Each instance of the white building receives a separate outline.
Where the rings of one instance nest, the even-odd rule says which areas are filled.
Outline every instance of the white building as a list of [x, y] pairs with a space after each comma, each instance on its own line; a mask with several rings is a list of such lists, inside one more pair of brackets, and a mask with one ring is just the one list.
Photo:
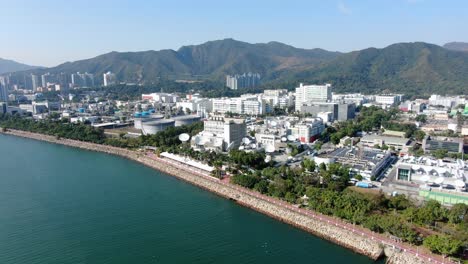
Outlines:
[[458, 96], [450, 97], [442, 96], [434, 94], [429, 98], [429, 105], [436, 106], [443, 106], [446, 108], [451, 108], [456, 106], [460, 104], [466, 104], [467, 102], [465, 99]]
[[242, 97], [232, 98], [221, 98], [213, 99], [213, 107], [212, 111], [223, 114], [227, 112], [239, 114], [254, 115], [261, 115], [265, 113], [265, 105], [263, 101], [259, 97], [255, 95], [243, 95]]
[[185, 101], [177, 102], [176, 105], [177, 108], [181, 108], [185, 112], [189, 112], [186, 110], [188, 110], [192, 113], [196, 113], [200, 116], [202, 117], [206, 117], [208, 113], [212, 112], [213, 108], [213, 101], [212, 99], [202, 98], [193, 98], [193, 99]]
[[402, 98], [402, 95], [395, 95], [391, 94], [389, 95], [376, 95], [375, 98], [375, 102], [379, 104], [386, 105], [396, 105], [400, 103]]
[[229, 118], [219, 115], [214, 115], [204, 121], [204, 130], [192, 138], [191, 144], [194, 149], [199, 150], [206, 150], [227, 151], [231, 149], [236, 148], [240, 145], [242, 140], [246, 135], [246, 126], [245, 119], [233, 118]]
[[318, 118], [314, 118], [312, 119], [306, 119], [302, 122], [298, 124], [294, 125], [289, 128], [289, 134], [292, 135], [296, 138], [302, 143], [311, 143], [315, 141], [325, 129], [324, 123], [323, 123], [322, 119]]
[[109, 72], [103, 74], [103, 85], [107, 87], [108, 86], [116, 84], [116, 75], [113, 73], [109, 71]]
[[313, 102], [327, 102], [332, 100], [332, 91], [331, 93], [332, 88], [331, 84], [319, 85], [304, 85], [301, 83], [299, 87], [296, 88], [295, 99], [295, 111], [301, 111], [301, 107], [304, 103]]
[[157, 103], [161, 103], [174, 104], [179, 101], [180, 101], [180, 97], [178, 95], [166, 93], [153, 93], [149, 94], [142, 94], [142, 100], [146, 100]]
[[404, 181], [415, 182], [421, 184], [437, 184], [442, 188], [449, 187], [459, 189], [459, 190], [464, 189], [467, 181], [468, 171], [468, 167], [463, 160], [449, 161], [436, 160], [430, 157], [421, 157], [405, 156], [399, 160], [396, 165], [397, 168], [396, 179], [400, 181]]

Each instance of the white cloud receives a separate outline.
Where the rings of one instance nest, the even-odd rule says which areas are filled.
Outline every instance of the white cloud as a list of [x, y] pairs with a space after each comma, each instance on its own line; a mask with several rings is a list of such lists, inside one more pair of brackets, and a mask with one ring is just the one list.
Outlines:
[[341, 14], [348, 15], [349, 15], [353, 12], [352, 11], [344, 2], [340, 1], [337, 6], [338, 10]]

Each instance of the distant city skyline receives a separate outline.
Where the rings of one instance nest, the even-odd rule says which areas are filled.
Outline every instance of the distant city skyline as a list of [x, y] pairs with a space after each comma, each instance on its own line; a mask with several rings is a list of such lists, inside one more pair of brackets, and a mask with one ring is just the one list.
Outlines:
[[190, 1], [186, 0], [164, 1], [125, 0], [107, 1], [94, 1], [86, 0], [73, 3], [51, 0], [40, 1], [26, 0], [10, 1], [0, 0], [3, 12], [0, 18], [2, 41], [0, 41], [0, 58], [15, 60], [25, 64], [51, 67], [65, 62], [90, 58], [113, 51], [134, 51], [172, 49], [176, 50], [182, 46], [200, 44], [207, 41], [230, 38], [251, 43], [262, 43], [272, 41], [278, 41], [300, 48], [321, 48], [332, 51], [347, 52], [371, 47], [382, 48], [394, 43], [422, 41], [439, 45], [454, 41], [468, 41], [465, 33], [468, 22], [468, 2], [460, 0], [439, 1], [431, 0], [384, 0], [380, 1], [362, 0], [315, 1], [295, 0], [286, 2], [277, 0], [239, 1], [235, 4], [212, 0]]

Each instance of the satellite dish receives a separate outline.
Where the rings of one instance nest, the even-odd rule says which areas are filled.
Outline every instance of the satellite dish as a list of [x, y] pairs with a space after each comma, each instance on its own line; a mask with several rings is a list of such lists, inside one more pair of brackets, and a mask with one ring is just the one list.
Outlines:
[[422, 176], [420, 180], [423, 182], [428, 182], [430, 179], [431, 178], [427, 175], [423, 175], [425, 176]]
[[240, 146], [239, 149], [240, 150], [244, 150], [244, 146]]
[[267, 145], [265, 148], [265, 152], [269, 153], [273, 153], [275, 151], [275, 147], [272, 145]]
[[443, 183], [445, 179], [442, 177], [438, 177], [440, 178], [437, 178], [434, 182], [439, 185]]
[[465, 182], [462, 180], [456, 180], [454, 184], [456, 187], [461, 188], [465, 187]]
[[257, 148], [257, 144], [253, 143], [249, 146], [253, 149], [256, 149]]
[[243, 144], [248, 145], [249, 145], [251, 141], [248, 137], [244, 137], [242, 140]]
[[288, 121], [287, 120], [284, 124], [285, 129], [286, 128], [289, 128], [291, 125], [292, 124]]
[[412, 169], [416, 171], [420, 169], [421, 167], [417, 165], [413, 165], [412, 168]]
[[295, 141], [296, 139], [296, 137], [292, 135], [288, 135], [287, 138], [288, 141]]
[[179, 135], [179, 140], [183, 142], [185, 142], [189, 140], [190, 139], [190, 135], [186, 133], [183, 133]]
[[282, 137], [281, 140], [283, 142], [287, 142], [287, 137]]
[[276, 121], [272, 121], [271, 120], [270, 125], [274, 127], [277, 126], [277, 122]]
[[264, 163], [269, 163], [271, 160], [271, 156], [269, 155], [267, 155], [264, 161], [266, 162]]

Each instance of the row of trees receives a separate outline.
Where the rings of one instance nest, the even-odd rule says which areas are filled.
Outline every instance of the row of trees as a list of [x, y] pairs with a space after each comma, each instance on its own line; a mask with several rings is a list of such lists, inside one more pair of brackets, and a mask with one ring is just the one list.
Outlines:
[[96, 143], [101, 144], [105, 142], [105, 137], [103, 129], [97, 129], [81, 123], [73, 124], [75, 123], [70, 123], [66, 120], [55, 120], [49, 119], [38, 121], [32, 119], [24, 118], [18, 115], [0, 114], [0, 127], [7, 129], [15, 129], [37, 133], [55, 136], [59, 138], [65, 138]]

